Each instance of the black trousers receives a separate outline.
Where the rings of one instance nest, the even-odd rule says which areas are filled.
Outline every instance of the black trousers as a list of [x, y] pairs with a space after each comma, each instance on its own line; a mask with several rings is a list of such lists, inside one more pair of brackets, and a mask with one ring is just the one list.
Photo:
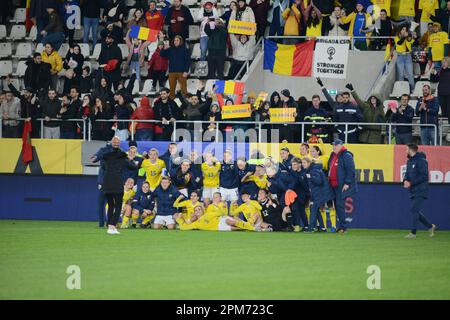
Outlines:
[[208, 78], [211, 79], [215, 79], [224, 80], [224, 65], [226, 56], [225, 53], [222, 55], [213, 55], [209, 54], [207, 59], [208, 61]]
[[441, 108], [442, 115], [443, 117], [447, 117], [450, 124], [450, 95], [438, 95], [439, 101]]
[[152, 86], [156, 88], [157, 84], [159, 84], [159, 89], [161, 89], [165, 87], [165, 84], [167, 79], [166, 75], [166, 71], [152, 71], [151, 74], [151, 78], [153, 81]]
[[118, 222], [120, 215], [122, 206], [123, 196], [123, 192], [119, 193], [109, 193], [105, 194], [108, 206], [107, 214], [108, 216], [108, 225], [113, 225], [115, 226]]

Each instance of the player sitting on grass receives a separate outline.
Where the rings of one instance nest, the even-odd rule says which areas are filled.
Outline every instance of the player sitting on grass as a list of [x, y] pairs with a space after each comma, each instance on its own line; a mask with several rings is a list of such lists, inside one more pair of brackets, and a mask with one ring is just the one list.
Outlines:
[[205, 206], [208, 206], [211, 202], [214, 193], [219, 191], [219, 173], [221, 169], [221, 165], [213, 155], [212, 152], [206, 152], [204, 156], [204, 161], [201, 166], [203, 177], [203, 199]]
[[252, 200], [249, 192], [245, 190], [241, 192], [241, 199], [243, 203], [238, 206], [236, 201], [233, 203], [231, 209], [231, 214], [236, 220], [240, 220], [242, 217], [242, 221], [249, 223], [244, 225], [246, 230], [255, 230], [255, 228], [259, 228], [262, 222], [261, 211], [262, 208], [258, 201]]
[[171, 230], [175, 228], [175, 222], [173, 216], [176, 212], [174, 205], [175, 200], [182, 195], [175, 187], [171, 185], [170, 177], [163, 176], [161, 180], [160, 186], [156, 188], [152, 195], [152, 199], [156, 199], [156, 215], [154, 220], [153, 229], [160, 229], [164, 226]]
[[275, 231], [290, 231], [292, 230], [287, 223], [287, 219], [291, 220], [290, 218], [282, 217], [282, 209], [277, 200], [271, 199], [269, 192], [265, 189], [260, 189], [258, 193], [258, 201], [262, 208], [261, 214], [263, 221], [260, 227], [266, 228], [271, 227]]
[[182, 195], [179, 196], [174, 203], [174, 207], [177, 208], [184, 208], [182, 215], [185, 220], [189, 222], [192, 218], [194, 213], [194, 208], [197, 206], [203, 206], [203, 203], [199, 201], [199, 193], [196, 191], [192, 191], [190, 195], [190, 199], [182, 201], [182, 200], [186, 198]]
[[144, 155], [145, 160], [143, 160], [141, 166], [145, 171], [146, 176], [146, 180], [149, 184], [152, 192], [159, 186], [161, 180], [162, 174], [163, 169], [166, 168], [165, 164], [163, 160], [159, 159], [159, 153], [157, 149], [153, 148], [149, 151], [148, 155]]
[[150, 190], [150, 186], [148, 182], [144, 182], [141, 188], [134, 197], [131, 203], [132, 204], [128, 204], [122, 222], [121, 228], [128, 228], [129, 224], [129, 219], [131, 215], [132, 221], [132, 227], [135, 229], [140, 215], [142, 220], [141, 225], [142, 228], [146, 228], [150, 225], [150, 221], [152, 220], [154, 216], [153, 211], [154, 207], [154, 203], [152, 199], [152, 194]]
[[196, 206], [194, 209], [194, 214], [191, 221], [187, 221], [180, 213], [174, 216], [179, 226], [179, 230], [195, 230], [218, 231], [226, 231], [245, 230], [260, 231], [260, 229], [256, 229], [247, 222], [227, 216], [226, 214], [227, 208], [222, 199], [220, 193], [216, 192], [213, 196], [213, 201], [205, 212], [204, 207], [200, 206]]

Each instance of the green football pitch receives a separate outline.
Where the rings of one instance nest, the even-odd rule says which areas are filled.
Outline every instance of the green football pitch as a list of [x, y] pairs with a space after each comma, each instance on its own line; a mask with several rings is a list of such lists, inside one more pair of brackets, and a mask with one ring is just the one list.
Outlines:
[[[95, 223], [78, 222], [30, 221], [1, 220], [0, 225], [0, 299], [450, 299], [450, 232], [438, 232], [433, 239], [424, 231], [419, 232], [417, 239], [404, 239], [405, 230], [351, 230], [346, 235], [330, 234], [274, 233], [134, 230], [122, 230], [122, 235], [108, 236], [105, 229], [99, 229]], [[81, 289], [70, 290], [65, 286], [69, 276], [66, 269], [72, 265], [79, 266]], [[373, 265], [379, 266], [381, 289], [367, 289], [368, 267]]]

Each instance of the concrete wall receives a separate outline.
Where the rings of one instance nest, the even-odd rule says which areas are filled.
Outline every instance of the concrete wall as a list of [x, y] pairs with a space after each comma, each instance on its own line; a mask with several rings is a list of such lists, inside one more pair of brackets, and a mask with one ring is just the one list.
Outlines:
[[[248, 75], [242, 79], [246, 82], [246, 92], [254, 91], [257, 93], [261, 91], [265, 91], [270, 93], [274, 91], [279, 91], [286, 88], [290, 90], [295, 100], [301, 96], [306, 96], [309, 101], [313, 94], [319, 94], [324, 98], [318, 85], [314, 77], [292, 77], [279, 75], [263, 69], [263, 54], [261, 51], [256, 57]], [[347, 83], [351, 82], [362, 97], [366, 97], [373, 86], [384, 64], [384, 51], [367, 51], [363, 52], [357, 51], [349, 51], [349, 64], [347, 78], [343, 80], [337, 79], [322, 79], [325, 86], [329, 89], [335, 89], [339, 91], [344, 91]]]

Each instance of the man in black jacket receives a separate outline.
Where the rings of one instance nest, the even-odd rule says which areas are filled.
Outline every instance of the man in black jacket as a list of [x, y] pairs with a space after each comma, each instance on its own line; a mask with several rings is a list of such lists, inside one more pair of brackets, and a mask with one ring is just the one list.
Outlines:
[[435, 15], [431, 15], [430, 18], [433, 22], [437, 22], [441, 24], [441, 30], [447, 32], [447, 34], [450, 34], [450, 0], [448, 0], [446, 4], [446, 9], [444, 10], [437, 10]]
[[33, 54], [33, 59], [27, 60], [27, 68], [24, 75], [24, 81], [25, 87], [29, 87], [40, 97], [46, 95], [49, 88], [51, 84], [51, 65], [42, 61], [42, 57], [40, 53], [37, 52]]
[[[414, 116], [414, 108], [409, 105], [409, 94], [405, 94], [401, 96], [400, 105], [396, 108], [392, 108], [391, 123], [408, 124], [412, 124]], [[395, 126], [395, 132], [396, 144], [408, 144], [412, 142], [412, 126]]]
[[[70, 91], [70, 100], [68, 104], [62, 106], [59, 112], [58, 118], [65, 120], [78, 118], [79, 112], [81, 108], [81, 102], [79, 98], [79, 93], [78, 89], [74, 87]], [[77, 136], [77, 129], [76, 131], [77, 126], [76, 122], [72, 121], [63, 121], [61, 124], [61, 139], [75, 139]]]
[[102, 72], [100, 72], [100, 76], [105, 76], [114, 87], [117, 91], [119, 83], [121, 79], [121, 68], [122, 54], [120, 49], [115, 42], [112, 34], [107, 34], [105, 41], [102, 45], [102, 48], [98, 59], [99, 63], [99, 67], [102, 68]]
[[60, 121], [52, 121], [49, 119], [55, 119], [59, 113], [61, 108], [61, 104], [57, 96], [55, 89], [49, 89], [48, 92], [48, 97], [41, 101], [42, 111], [42, 115], [45, 119], [44, 124], [44, 138], [49, 139], [60, 139]]
[[154, 103], [154, 119], [163, 121], [157, 125], [162, 128], [162, 134], [156, 134], [156, 140], [165, 141], [170, 141], [171, 139], [174, 127], [172, 123], [179, 119], [180, 110], [173, 100], [169, 98], [169, 89], [163, 88], [160, 92], [160, 96]]
[[8, 87], [12, 93], [15, 97], [19, 98], [21, 105], [21, 117], [27, 119], [24, 121], [31, 121], [32, 125], [32, 129], [31, 138], [39, 138], [40, 127], [40, 123], [36, 120], [40, 115], [41, 109], [40, 111], [39, 102], [37, 98], [33, 99], [34, 97], [33, 91], [30, 87], [26, 87], [22, 95], [12, 83], [9, 77], [7, 77], [7, 81]]

